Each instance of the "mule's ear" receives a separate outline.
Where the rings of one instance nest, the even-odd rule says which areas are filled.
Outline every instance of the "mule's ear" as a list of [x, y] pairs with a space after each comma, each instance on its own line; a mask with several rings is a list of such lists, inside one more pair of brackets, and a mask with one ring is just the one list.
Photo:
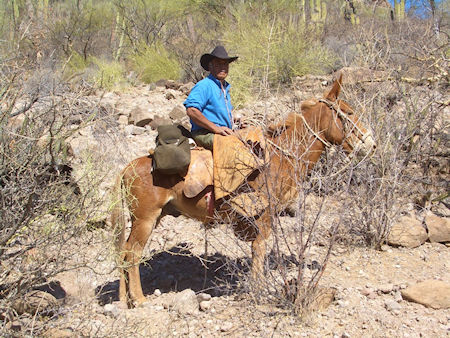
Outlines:
[[342, 72], [339, 77], [339, 79], [335, 80], [335, 81], [332, 88], [328, 94], [326, 94], [325, 98], [330, 101], [336, 101], [337, 97], [338, 97], [341, 90], [342, 78]]

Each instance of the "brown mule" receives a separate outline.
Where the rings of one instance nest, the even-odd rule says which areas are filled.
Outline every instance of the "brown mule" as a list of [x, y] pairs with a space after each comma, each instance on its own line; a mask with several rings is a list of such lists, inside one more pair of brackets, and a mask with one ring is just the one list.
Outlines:
[[[324, 99], [305, 101], [301, 107], [301, 114], [290, 113], [284, 122], [278, 125], [270, 126], [266, 136], [266, 149], [269, 153], [269, 162], [260, 172], [248, 178], [248, 188], [252, 191], [264, 193], [270, 201], [269, 207], [253, 218], [254, 222], [246, 222], [245, 217], [241, 217], [231, 210], [229, 202], [218, 200], [215, 205], [215, 220], [232, 223], [236, 234], [243, 240], [252, 241], [252, 261], [251, 276], [256, 281], [262, 277], [266, 248], [266, 240], [271, 233], [271, 215], [281, 210], [297, 196], [297, 182], [304, 177], [317, 161], [327, 145], [340, 144], [348, 155], [356, 149], [369, 153], [374, 149], [375, 144], [370, 132], [363, 127], [359, 118], [345, 101], [337, 99], [341, 88], [342, 75], [339, 80], [335, 81], [331, 90], [326, 94]], [[133, 221], [129, 237], [125, 241], [125, 219], [121, 203], [117, 202], [112, 214], [112, 223], [119, 232], [118, 243], [121, 271], [119, 297], [130, 305], [136, 305], [147, 301], [142, 290], [139, 272], [139, 265], [143, 250], [154, 228], [164, 214], [164, 207], [169, 203], [185, 215], [208, 223], [208, 206], [206, 202], [212, 187], [206, 187], [197, 197], [187, 198], [183, 193], [184, 180], [176, 175], [162, 175], [151, 171], [152, 165], [152, 157], [148, 156], [133, 160], [122, 172], [116, 185], [116, 192], [121, 193], [119, 201], [126, 201]]]

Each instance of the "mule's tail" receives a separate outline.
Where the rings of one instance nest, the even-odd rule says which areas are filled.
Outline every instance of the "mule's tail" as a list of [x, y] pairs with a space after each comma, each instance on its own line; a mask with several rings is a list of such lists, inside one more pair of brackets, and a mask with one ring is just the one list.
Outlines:
[[121, 254], [124, 248], [125, 242], [125, 234], [126, 218], [125, 214], [126, 198], [124, 191], [123, 173], [117, 177], [114, 187], [113, 192], [112, 206], [111, 217], [111, 223], [115, 238], [115, 243], [117, 255], [117, 258], [119, 266], [123, 265]]

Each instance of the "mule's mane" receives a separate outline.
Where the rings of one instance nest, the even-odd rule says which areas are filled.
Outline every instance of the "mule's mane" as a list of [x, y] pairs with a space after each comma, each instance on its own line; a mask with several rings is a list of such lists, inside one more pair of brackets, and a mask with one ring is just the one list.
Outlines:
[[312, 98], [301, 103], [301, 110], [299, 113], [291, 112], [287, 115], [285, 119], [281, 121], [276, 124], [272, 124], [267, 127], [267, 132], [269, 136], [275, 137], [280, 135], [284, 131], [292, 127], [298, 123], [299, 115], [304, 111], [312, 108], [319, 103], [319, 100]]

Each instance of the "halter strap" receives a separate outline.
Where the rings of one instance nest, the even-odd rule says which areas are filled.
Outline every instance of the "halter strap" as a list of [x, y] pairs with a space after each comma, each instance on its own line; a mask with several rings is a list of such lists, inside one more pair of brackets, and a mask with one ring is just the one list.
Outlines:
[[[338, 102], [332, 102], [328, 100], [324, 99], [320, 99], [317, 101], [324, 103], [330, 108], [336, 112], [340, 118], [345, 120], [351, 123], [354, 129], [355, 128], [361, 135], [363, 143], [367, 137], [368, 137], [370, 133], [364, 133], [357, 125], [353, 120], [348, 117], [348, 115], [343, 112], [340, 107], [336, 103]], [[344, 124], [344, 130], [345, 128], [345, 122]]]
[[[333, 145], [324, 139], [312, 129], [304, 117], [303, 114], [298, 114], [302, 120], [307, 129], [319, 140], [328, 148], [332, 146]], [[290, 152], [284, 149], [280, 146], [269, 140], [267, 140], [267, 142], [277, 149], [281, 151], [284, 155], [290, 157], [295, 157]]]

